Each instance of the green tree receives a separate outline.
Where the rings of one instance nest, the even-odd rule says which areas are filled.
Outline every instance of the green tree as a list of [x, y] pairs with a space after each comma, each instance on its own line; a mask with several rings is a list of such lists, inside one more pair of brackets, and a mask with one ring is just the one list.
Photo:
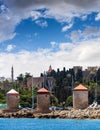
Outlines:
[[21, 74], [17, 77], [17, 81], [18, 81], [20, 85], [23, 85], [24, 80], [24, 76], [25, 75]]
[[91, 104], [95, 99], [95, 95], [96, 83], [92, 82], [91, 81], [89, 87], [88, 85], [89, 93], [89, 103]]
[[96, 82], [96, 72], [92, 71], [90, 73], [90, 79], [92, 82]]
[[31, 74], [26, 72], [24, 78], [23, 79], [25, 87], [27, 87], [27, 79], [31, 77], [32, 77]]
[[78, 69], [77, 73], [76, 74], [76, 81], [80, 83], [84, 82], [83, 81], [83, 73], [81, 69]]
[[96, 74], [97, 78], [97, 82], [100, 86], [100, 67], [97, 72], [97, 76]]
[[1, 103], [6, 103], [6, 94], [5, 90], [1, 90], [0, 88], [0, 103], [3, 104]]
[[[20, 96], [20, 105], [23, 107], [32, 107], [32, 90], [28, 90], [24, 89], [24, 91], [21, 87], [19, 90]], [[33, 88], [34, 102], [36, 108], [37, 96], [37, 87], [33, 87]]]
[[66, 106], [72, 106], [73, 104], [73, 96], [72, 95], [68, 97], [67, 96], [66, 102]]
[[50, 102], [51, 106], [57, 106], [58, 104], [58, 99], [52, 94], [50, 97]]

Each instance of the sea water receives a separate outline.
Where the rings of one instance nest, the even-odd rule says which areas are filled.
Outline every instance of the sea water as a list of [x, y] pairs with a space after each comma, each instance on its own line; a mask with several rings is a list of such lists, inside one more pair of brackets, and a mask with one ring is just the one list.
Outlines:
[[78, 120], [74, 119], [76, 120], [70, 119], [40, 119], [24, 118], [0, 118], [0, 130], [100, 130], [100, 120]]

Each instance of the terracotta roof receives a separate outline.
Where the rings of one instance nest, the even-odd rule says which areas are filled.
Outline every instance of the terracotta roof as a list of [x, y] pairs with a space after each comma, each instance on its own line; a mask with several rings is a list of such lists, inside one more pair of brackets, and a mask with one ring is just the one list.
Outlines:
[[52, 72], [52, 68], [50, 64], [48, 71], [48, 73], [51, 73]]
[[43, 88], [42, 88], [38, 90], [38, 93], [49, 93], [49, 91], [47, 89]]
[[73, 89], [73, 91], [88, 91], [88, 89], [84, 86], [81, 84], [78, 85], [78, 86]]
[[13, 89], [11, 89], [11, 90], [6, 93], [8, 94], [20, 94], [18, 92]]

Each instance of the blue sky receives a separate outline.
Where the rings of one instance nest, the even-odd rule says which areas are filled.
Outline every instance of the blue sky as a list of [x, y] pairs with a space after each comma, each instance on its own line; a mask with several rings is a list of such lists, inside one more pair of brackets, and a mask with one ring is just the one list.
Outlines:
[[0, 76], [10, 77], [11, 73], [11, 68], [13, 64], [14, 69], [14, 73], [15, 77], [22, 73], [29, 72], [35, 76], [39, 76], [41, 72], [47, 71], [49, 66], [51, 65], [53, 69], [57, 70], [57, 67], [61, 69], [64, 67], [68, 68], [79, 65], [85, 68], [88, 66], [100, 66], [100, 1], [96, 0], [56, 0], [49, 0], [51, 1], [43, 0], [4, 0], [0, 0]]

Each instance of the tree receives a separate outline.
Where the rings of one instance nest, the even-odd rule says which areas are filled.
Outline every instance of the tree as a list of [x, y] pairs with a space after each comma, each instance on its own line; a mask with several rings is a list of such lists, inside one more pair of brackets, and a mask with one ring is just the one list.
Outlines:
[[18, 81], [20, 85], [23, 85], [24, 77], [24, 76], [25, 75], [21, 74], [17, 77], [17, 81]]
[[100, 67], [97, 72], [97, 76], [96, 74], [97, 80], [97, 82], [100, 86]]
[[58, 99], [52, 94], [50, 97], [50, 104], [53, 106], [57, 106], [58, 104]]
[[1, 104], [6, 102], [6, 95], [4, 90], [0, 90], [0, 102]]
[[96, 72], [92, 71], [90, 73], [90, 80], [93, 82], [97, 81], [96, 80]]
[[23, 80], [24, 81], [24, 85], [27, 86], [27, 78], [33, 77], [30, 75], [31, 74], [26, 72]]
[[66, 102], [66, 106], [72, 106], [73, 104], [73, 99], [72, 95], [68, 97], [67, 96]]
[[76, 81], [80, 83], [84, 82], [83, 81], [83, 73], [81, 69], [78, 69], [77, 73], [76, 74]]
[[[32, 107], [32, 91], [30, 90], [28, 90], [24, 89], [24, 91], [21, 87], [19, 90], [20, 96], [20, 105], [23, 107]], [[33, 88], [35, 88], [33, 90], [34, 100], [35, 108], [36, 106], [37, 98], [36, 100], [37, 96], [37, 87], [34, 86]]]

